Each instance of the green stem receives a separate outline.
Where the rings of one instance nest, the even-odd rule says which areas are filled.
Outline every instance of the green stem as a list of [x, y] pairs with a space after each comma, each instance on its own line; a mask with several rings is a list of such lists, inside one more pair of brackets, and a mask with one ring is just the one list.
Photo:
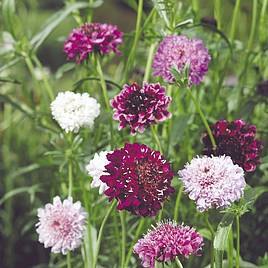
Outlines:
[[106, 83], [104, 77], [104, 76], [100, 62], [99, 57], [98, 55], [95, 56], [96, 64], [96, 69], [100, 79], [101, 89], [102, 87], [102, 92], [107, 111], [110, 111], [111, 107], [110, 108], [108, 93]]
[[214, 257], [214, 244], [213, 246], [214, 242], [215, 232], [213, 228], [213, 227], [209, 221], [209, 218], [207, 213], [205, 216], [205, 220], [210, 231], [211, 235], [211, 250], [210, 248], [211, 256], [211, 261], [210, 268], [214, 268], [214, 262], [215, 264]]
[[240, 266], [240, 222], [239, 215], [237, 215], [236, 218], [236, 231], [237, 235], [236, 246], [236, 268], [239, 268]]
[[133, 44], [127, 61], [125, 70], [124, 75], [124, 83], [127, 79], [128, 75], [130, 69], [133, 64], [134, 59], [136, 54], [136, 50], [139, 39], [141, 32], [141, 23], [143, 11], [143, 0], [139, 0], [138, 4], [138, 8], [136, 24], [135, 33]]
[[266, 13], [267, 8], [268, 0], [263, 0], [262, 5], [260, 16], [259, 27], [259, 38], [261, 42], [262, 43], [266, 41], [266, 21], [267, 11]]
[[188, 88], [188, 91], [193, 101], [197, 111], [199, 114], [208, 133], [213, 149], [214, 151], [216, 148], [216, 143], [210, 128], [205, 116], [204, 115], [198, 102], [194, 96], [190, 88]]
[[230, 35], [230, 39], [231, 43], [233, 42], [235, 35], [236, 26], [238, 18], [238, 16], [240, 8], [241, 0], [236, 0], [236, 2], [233, 14], [231, 26]]
[[252, 17], [251, 27], [249, 39], [247, 49], [248, 47], [248, 54], [252, 48], [254, 40], [255, 33], [257, 20], [257, 14], [258, 2], [257, 0], [253, 0], [253, 4]]
[[183, 266], [179, 259], [178, 258], [177, 256], [175, 259], [175, 263], [176, 262], [178, 268], [183, 268]]
[[120, 217], [121, 225], [122, 229], [122, 233], [121, 246], [121, 268], [124, 268], [125, 259], [126, 243], [126, 227], [125, 216], [124, 211], [122, 211], [119, 213]]
[[71, 268], [71, 253], [69, 252], [67, 252], [67, 268]]
[[[110, 113], [111, 109], [111, 107], [109, 101], [108, 93], [106, 83], [100, 62], [98, 55], [95, 56], [96, 62], [96, 69], [99, 76], [101, 85], [102, 91], [103, 96], [106, 107], [106, 111]], [[114, 139], [113, 125], [113, 121], [111, 117], [109, 121], [110, 122], [110, 126], [111, 144], [113, 146], [115, 146]]]
[[68, 160], [68, 180], [69, 184], [68, 189], [68, 196], [72, 196], [73, 182], [73, 180], [72, 171], [73, 173], [72, 168], [72, 160]]
[[96, 268], [98, 256], [100, 248], [100, 244], [102, 239], [104, 227], [108, 219], [108, 218], [116, 205], [116, 200], [114, 200], [111, 205], [101, 224], [97, 241], [96, 249], [96, 253], [93, 263], [92, 267], [95, 268]]
[[228, 236], [228, 247], [227, 251], [228, 263], [228, 267], [233, 268], [233, 233], [232, 228], [231, 226]]
[[149, 80], [151, 69], [152, 63], [153, 61], [154, 51], [157, 44], [156, 43], [152, 43], [149, 49], [149, 51], [145, 70], [144, 79], [142, 79], [146, 82], [150, 81]]
[[152, 125], [151, 127], [151, 131], [154, 139], [158, 147], [158, 151], [159, 150], [162, 155], [163, 153], [163, 152], [161, 144], [158, 136], [157, 131], [155, 128], [156, 127]]
[[133, 248], [139, 237], [145, 221], [145, 218], [142, 218], [139, 223], [138, 227], [137, 227], [135, 235], [133, 239], [130, 247], [126, 258], [125, 265], [124, 267], [128, 267], [129, 262], [132, 254]]
[[221, 10], [222, 12], [221, 0], [214, 0], [214, 16], [217, 22], [217, 27], [220, 31], [222, 27], [221, 22], [222, 18], [221, 20]]
[[52, 100], [54, 99], [54, 94], [52, 88], [49, 83], [46, 75], [44, 71], [44, 70], [43, 66], [35, 54], [33, 57], [33, 59], [35, 63], [39, 69], [41, 71], [44, 84], [44, 86], [51, 101]]
[[181, 185], [178, 192], [177, 196], [176, 201], [174, 212], [174, 220], [177, 221], [178, 219], [179, 207], [180, 203], [183, 190], [183, 186]]

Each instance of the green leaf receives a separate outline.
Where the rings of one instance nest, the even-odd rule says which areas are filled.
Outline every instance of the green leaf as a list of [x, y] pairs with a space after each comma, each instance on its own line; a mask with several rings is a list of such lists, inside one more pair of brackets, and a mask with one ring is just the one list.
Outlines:
[[63, 74], [73, 69], [74, 69], [76, 64], [74, 63], [67, 63], [63, 65], [57, 70], [57, 71], [55, 75], [55, 78], [58, 79], [62, 78]]
[[230, 213], [226, 213], [223, 217], [217, 228], [217, 230], [215, 236], [213, 245], [216, 250], [223, 251], [227, 249], [228, 237], [228, 235], [232, 225], [234, 217], [234, 214]]
[[7, 77], [0, 77], [0, 83], [10, 83], [17, 84], [21, 84], [21, 82], [15, 79]]
[[15, 10], [16, 12], [15, 5], [15, 0], [3, 0], [2, 5], [2, 9], [3, 19], [4, 23], [7, 28], [7, 29], [13, 36], [14, 38], [15, 34], [15, 23], [16, 19]]
[[170, 25], [170, 14], [171, 10], [174, 6], [174, 1], [172, 0], [152, 0], [153, 3], [159, 15], [165, 22], [167, 27], [171, 26]]
[[69, 15], [76, 10], [85, 8], [89, 7], [93, 8], [97, 7], [102, 4], [101, 0], [94, 2], [93, 6], [88, 4], [90, 3], [82, 2], [78, 2], [71, 4], [67, 5], [67, 6], [50, 17], [45, 24], [44, 28], [37, 34], [32, 38], [31, 43], [32, 44], [34, 49], [36, 50], [46, 39], [65, 18]]
[[20, 104], [16, 101], [14, 100], [10, 97], [6, 95], [2, 94], [0, 94], [0, 102], [8, 103], [9, 104], [14, 108], [20, 111], [26, 115], [31, 118], [34, 118], [34, 114], [31, 108], [24, 104], [20, 103]]
[[22, 193], [28, 193], [30, 196], [30, 198], [32, 194], [37, 192], [40, 191], [40, 186], [41, 185], [37, 184], [29, 187], [23, 187], [17, 188], [13, 190], [10, 191], [3, 196], [0, 200], [0, 206], [7, 200], [10, 198], [14, 197], [14, 196], [19, 194]]

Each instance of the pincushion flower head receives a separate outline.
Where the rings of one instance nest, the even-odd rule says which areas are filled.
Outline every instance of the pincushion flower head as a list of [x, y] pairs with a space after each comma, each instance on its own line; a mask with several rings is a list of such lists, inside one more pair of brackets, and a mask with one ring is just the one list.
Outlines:
[[64, 92], [60, 92], [57, 96], [55, 100], [51, 104], [51, 109], [53, 118], [57, 121], [61, 128], [67, 132], [73, 132], [77, 133], [81, 127], [92, 127], [94, 123], [95, 118], [100, 114], [100, 106], [96, 99], [90, 97], [88, 93], [76, 93], [68, 91]]
[[86, 171], [87, 170], [89, 175], [93, 178], [91, 185], [92, 188], [99, 187], [99, 194], [102, 194], [107, 188], [108, 190], [108, 186], [100, 180], [100, 177], [105, 174], [105, 166], [110, 163], [109, 162], [107, 158], [107, 153], [110, 153], [107, 151], [103, 151], [98, 154], [99, 153], [95, 153], [94, 157], [89, 163], [86, 167]]
[[185, 192], [189, 194], [189, 198], [195, 201], [198, 209], [201, 212], [205, 211], [211, 208], [225, 208], [235, 201], [239, 200], [243, 195], [246, 184], [244, 177], [244, 172], [242, 168], [234, 164], [232, 160], [229, 156], [205, 156], [201, 157], [197, 157], [191, 160], [191, 162], [186, 164], [185, 168], [179, 171], [178, 173], [184, 185]]
[[188, 83], [189, 85], [196, 84], [200, 84], [208, 70], [208, 66], [211, 59], [207, 49], [203, 44], [202, 40], [198, 39], [190, 39], [185, 36], [181, 35], [169, 35], [171, 36], [166, 36], [160, 44], [154, 58], [153, 64], [152, 66], [154, 71], [153, 75], [162, 77], [166, 82], [170, 83], [174, 83], [175, 79], [171, 71], [171, 68], [175, 67], [179, 72], [183, 73], [185, 67], [189, 64], [189, 72]]
[[165, 95], [165, 88], [160, 85], [159, 83], [153, 84], [144, 83], [142, 87], [134, 83], [130, 85], [125, 85], [122, 91], [115, 98], [111, 100], [111, 105], [114, 109], [114, 119], [120, 121], [119, 129], [125, 128], [128, 124], [130, 126], [131, 132], [134, 135], [137, 131], [141, 133], [149, 126], [165, 120], [171, 117], [171, 112], [170, 114], [167, 110], [172, 98]]
[[260, 163], [260, 157], [262, 146], [259, 140], [255, 139], [256, 131], [256, 126], [248, 124], [242, 120], [237, 120], [230, 122], [224, 120], [220, 120], [211, 126], [212, 133], [214, 137], [217, 146], [216, 151], [212, 150], [212, 146], [209, 138], [207, 133], [204, 134], [202, 139], [205, 147], [203, 152], [207, 155], [227, 155], [231, 157], [234, 163], [239, 165], [241, 167], [247, 172], [251, 172], [255, 170], [257, 165]]
[[154, 268], [156, 261], [161, 262], [165, 262], [172, 261], [178, 256], [182, 256], [187, 258], [191, 255], [198, 255], [203, 245], [203, 239], [201, 235], [192, 228], [188, 226], [183, 225], [179, 225], [174, 221], [166, 221], [164, 222], [160, 222], [141, 239], [135, 244], [134, 248], [134, 252], [138, 255], [141, 260], [143, 267]]
[[37, 229], [36, 230], [39, 235], [39, 242], [43, 243], [45, 248], [51, 247], [51, 252], [58, 253], [67, 254], [68, 251], [72, 251], [81, 245], [82, 241], [83, 234], [86, 222], [86, 218], [87, 214], [81, 206], [80, 201], [73, 203], [72, 196], [62, 202], [59, 196], [53, 197], [53, 204], [46, 204], [44, 208], [38, 208], [38, 215], [39, 221], [36, 225]]
[[112, 52], [119, 54], [118, 46], [122, 43], [122, 39], [123, 33], [114, 25], [109, 24], [93, 23], [86, 23], [80, 27], [73, 30], [64, 44], [64, 51], [67, 55], [69, 59], [74, 60], [78, 63], [88, 59], [89, 55], [96, 52], [102, 55], [111, 53]]
[[171, 185], [171, 181], [173, 177], [173, 173], [170, 165], [159, 152], [151, 149], [145, 145], [141, 144], [126, 144], [122, 149], [118, 149], [111, 153], [107, 153], [107, 158], [110, 163], [104, 167], [107, 174], [101, 176], [100, 180], [107, 184], [108, 188], [104, 193], [109, 197], [109, 200], [116, 199], [118, 200], [118, 204], [117, 208], [121, 210], [125, 209], [137, 215], [146, 216], [155, 216], [157, 212], [161, 209], [161, 204], [174, 192], [174, 188]]

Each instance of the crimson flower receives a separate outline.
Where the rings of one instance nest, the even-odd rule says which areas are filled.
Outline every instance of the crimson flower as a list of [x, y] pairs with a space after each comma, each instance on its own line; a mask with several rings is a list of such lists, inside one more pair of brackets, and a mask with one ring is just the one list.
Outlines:
[[255, 139], [256, 131], [256, 126], [247, 124], [247, 123], [240, 119], [230, 122], [226, 120], [221, 120], [217, 122], [211, 126], [212, 133], [216, 142], [217, 147], [215, 151], [213, 151], [211, 143], [209, 137], [207, 133], [204, 134], [202, 140], [205, 146], [203, 153], [210, 156], [212, 154], [217, 156], [222, 155], [226, 155], [230, 156], [233, 162], [243, 168], [247, 172], [253, 172], [256, 168], [256, 167], [260, 162], [260, 157], [262, 146], [259, 140]]
[[125, 209], [137, 215], [144, 216], [155, 216], [157, 212], [161, 209], [161, 205], [175, 189], [171, 185], [171, 181], [173, 177], [173, 173], [170, 165], [159, 152], [151, 149], [145, 145], [141, 144], [126, 144], [123, 148], [107, 154], [107, 158], [110, 163], [105, 166], [106, 170], [104, 175], [100, 176], [100, 180], [105, 183], [109, 188], [103, 193], [108, 196], [110, 201], [114, 198], [118, 200], [118, 204], [117, 208], [121, 210]]

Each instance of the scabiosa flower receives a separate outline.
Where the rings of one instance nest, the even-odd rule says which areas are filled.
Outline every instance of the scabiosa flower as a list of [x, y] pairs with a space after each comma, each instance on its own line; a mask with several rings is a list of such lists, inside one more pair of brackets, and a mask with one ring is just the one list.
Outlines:
[[141, 133], [150, 125], [159, 122], [163, 121], [171, 117], [171, 112], [170, 114], [167, 110], [172, 98], [165, 95], [165, 88], [160, 85], [159, 83], [153, 84], [144, 83], [142, 87], [134, 83], [130, 85], [125, 85], [122, 91], [115, 98], [111, 100], [111, 105], [114, 109], [114, 119], [120, 122], [119, 126], [119, 130], [129, 125], [131, 130], [131, 134], [135, 134], [137, 131]]
[[122, 39], [123, 33], [118, 30], [117, 26], [109, 24], [93, 23], [86, 23], [80, 27], [73, 30], [64, 44], [64, 51], [67, 55], [69, 59], [77, 61], [77, 63], [81, 63], [82, 61], [87, 59], [90, 54], [94, 52], [100, 53], [101, 55], [108, 54], [112, 51], [119, 54], [118, 46], [122, 43]]
[[195, 201], [197, 205], [197, 209], [202, 212], [214, 207], [217, 208], [224, 208], [229, 206], [233, 202], [240, 199], [242, 197], [246, 183], [244, 177], [244, 172], [242, 168], [234, 164], [232, 160], [229, 156], [205, 156], [192, 159], [190, 163], [187, 163], [184, 169], [179, 171], [178, 173], [184, 185], [185, 192], [189, 194], [189, 198]]
[[205, 147], [204, 150], [204, 154], [209, 155], [228, 155], [232, 158], [233, 162], [241, 167], [247, 172], [251, 172], [255, 170], [258, 163], [260, 163], [260, 155], [262, 147], [261, 142], [255, 138], [256, 130], [256, 126], [248, 124], [242, 120], [237, 120], [230, 122], [224, 120], [220, 120], [211, 126], [212, 133], [214, 137], [217, 147], [214, 152], [212, 148], [211, 142], [207, 133], [204, 134], [202, 139]]
[[108, 196], [110, 201], [114, 198], [118, 200], [118, 204], [117, 208], [121, 210], [125, 209], [135, 214], [143, 216], [155, 216], [157, 212], [161, 209], [161, 203], [167, 199], [174, 189], [171, 185], [171, 181], [173, 177], [173, 173], [170, 165], [159, 152], [151, 149], [145, 145], [139, 144], [126, 144], [122, 149], [118, 149], [111, 153], [107, 153], [107, 158], [110, 163], [105, 166], [107, 174], [101, 176], [100, 180], [107, 184], [108, 188], [104, 193]]
[[166, 221], [164, 222], [160, 222], [141, 239], [135, 244], [134, 248], [134, 252], [138, 255], [142, 262], [143, 267], [154, 268], [155, 266], [155, 261], [164, 262], [173, 261], [177, 256], [181, 255], [187, 258], [191, 255], [198, 255], [203, 245], [203, 239], [201, 235], [192, 228], [188, 226], [183, 225], [179, 225], [174, 221]]
[[160, 44], [154, 58], [154, 61], [152, 66], [154, 70], [153, 75], [157, 76], [161, 76], [166, 82], [173, 83], [175, 82], [175, 78], [171, 72], [171, 68], [175, 66], [178, 70], [182, 72], [187, 63], [189, 66], [189, 75], [188, 79], [189, 85], [196, 84], [200, 84], [208, 70], [208, 65], [211, 59], [207, 49], [203, 44], [202, 40], [196, 39], [189, 39], [185, 36], [170, 35], [164, 38]]
[[261, 81], [257, 86], [257, 93], [262, 96], [267, 97], [268, 95], [268, 80], [263, 80], [265, 81]]
[[77, 133], [81, 127], [92, 127], [94, 123], [95, 118], [100, 114], [100, 106], [96, 99], [90, 97], [88, 93], [83, 93], [83, 94], [68, 91], [64, 92], [60, 92], [57, 96], [55, 100], [51, 104], [51, 109], [53, 118], [57, 121], [61, 128], [65, 130], [65, 132], [73, 132]]
[[100, 180], [100, 177], [105, 174], [105, 166], [110, 163], [109, 162], [106, 156], [107, 156], [108, 151], [103, 151], [98, 154], [99, 153], [95, 153], [94, 157], [89, 163], [86, 167], [86, 169], [88, 172], [88, 173], [93, 179], [91, 186], [93, 188], [99, 187], [99, 194], [102, 194], [107, 188], [108, 190], [108, 186]]
[[72, 251], [81, 245], [82, 241], [83, 233], [85, 227], [87, 214], [81, 206], [80, 201], [73, 203], [72, 196], [62, 202], [59, 196], [53, 197], [53, 204], [46, 204], [44, 208], [39, 208], [38, 211], [39, 222], [36, 224], [37, 230], [36, 230], [39, 235], [39, 242], [43, 243], [45, 248], [51, 247], [51, 252], [58, 253], [67, 254], [68, 251]]

